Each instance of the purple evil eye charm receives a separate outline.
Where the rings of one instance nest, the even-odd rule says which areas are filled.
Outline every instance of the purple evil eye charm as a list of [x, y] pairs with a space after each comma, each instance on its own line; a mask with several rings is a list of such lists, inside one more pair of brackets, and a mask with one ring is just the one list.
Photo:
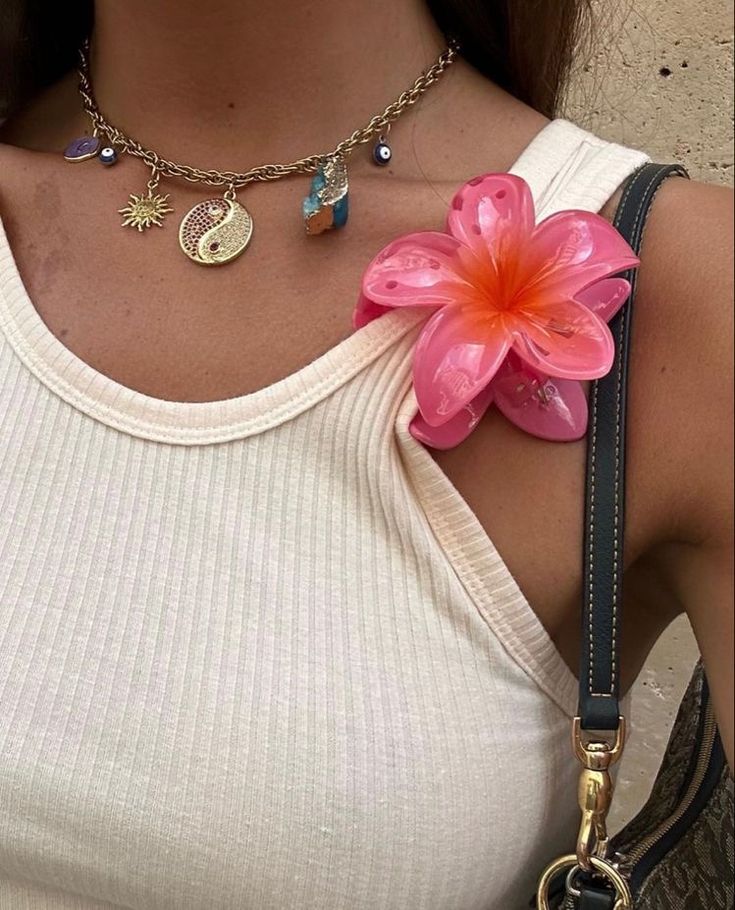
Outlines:
[[64, 157], [66, 161], [76, 162], [90, 159], [98, 154], [101, 145], [100, 140], [97, 136], [82, 136], [74, 140], [68, 145], [64, 151]]
[[112, 147], [108, 146], [102, 148], [98, 156], [100, 162], [104, 165], [108, 166], [113, 164], [118, 160], [117, 151]]

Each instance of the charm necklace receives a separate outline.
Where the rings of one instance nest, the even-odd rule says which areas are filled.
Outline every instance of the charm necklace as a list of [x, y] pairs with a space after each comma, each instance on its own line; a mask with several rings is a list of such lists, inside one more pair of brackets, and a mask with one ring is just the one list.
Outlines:
[[327, 153], [308, 156], [286, 164], [264, 164], [244, 172], [205, 170], [167, 160], [112, 125], [101, 113], [94, 96], [89, 69], [89, 44], [87, 40], [80, 49], [79, 90], [84, 108], [92, 123], [92, 134], [77, 138], [67, 146], [64, 156], [67, 161], [78, 162], [95, 158], [108, 167], [116, 162], [121, 152], [140, 158], [152, 170], [145, 193], [130, 195], [127, 205], [118, 211], [123, 217], [122, 224], [142, 232], [152, 226], [162, 226], [164, 218], [173, 211], [168, 194], [157, 193], [161, 178], [179, 178], [225, 189], [221, 196], [206, 199], [194, 206], [182, 219], [179, 228], [179, 243], [182, 250], [192, 261], [205, 265], [219, 265], [230, 261], [245, 251], [253, 232], [252, 216], [236, 199], [236, 192], [253, 182], [276, 180], [296, 174], [313, 174], [309, 195], [303, 200], [302, 211], [307, 234], [315, 234], [345, 225], [348, 213], [347, 159], [357, 147], [378, 137], [372, 152], [374, 164], [384, 166], [390, 162], [392, 153], [387, 140], [391, 125], [433, 85], [456, 59], [459, 47], [453, 41], [414, 83], [382, 111]]

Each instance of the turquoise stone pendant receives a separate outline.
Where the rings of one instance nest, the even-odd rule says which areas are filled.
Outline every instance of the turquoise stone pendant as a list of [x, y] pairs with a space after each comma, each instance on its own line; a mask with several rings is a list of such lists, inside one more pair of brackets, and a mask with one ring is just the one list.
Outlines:
[[310, 195], [303, 200], [303, 215], [308, 235], [319, 234], [328, 229], [344, 227], [348, 217], [348, 182], [346, 160], [341, 156], [334, 156], [327, 159], [317, 171], [312, 180]]

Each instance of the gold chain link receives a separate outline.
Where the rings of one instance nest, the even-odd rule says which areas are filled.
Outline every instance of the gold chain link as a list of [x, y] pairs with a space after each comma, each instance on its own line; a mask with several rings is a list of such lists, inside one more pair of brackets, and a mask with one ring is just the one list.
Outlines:
[[435, 63], [418, 77], [410, 88], [403, 92], [379, 114], [374, 116], [366, 125], [356, 130], [330, 152], [308, 156], [286, 164], [264, 164], [241, 173], [230, 171], [205, 170], [167, 160], [110, 124], [99, 109], [94, 97], [89, 69], [89, 41], [80, 47], [79, 90], [86, 111], [92, 122], [95, 134], [104, 133], [115, 148], [142, 159], [158, 177], [182, 178], [190, 182], [202, 182], [212, 186], [227, 186], [232, 190], [257, 181], [274, 181], [293, 174], [314, 173], [330, 156], [348, 156], [357, 146], [367, 142], [395, 121], [429, 89], [455, 60], [459, 49], [454, 41], [440, 54]]

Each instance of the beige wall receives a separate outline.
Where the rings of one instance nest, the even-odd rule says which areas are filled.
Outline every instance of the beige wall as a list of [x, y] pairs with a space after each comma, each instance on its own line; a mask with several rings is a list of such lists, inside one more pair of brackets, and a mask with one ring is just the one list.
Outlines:
[[[565, 115], [608, 139], [646, 150], [659, 162], [682, 161], [694, 179], [733, 185], [733, 0], [645, 0], [597, 0], [598, 50], [582, 59], [570, 91]], [[643, 804], [655, 774], [681, 697], [697, 655], [696, 645], [686, 619], [677, 620], [659, 642], [636, 683], [630, 714], [632, 729], [626, 753], [621, 763], [612, 827], [617, 828]]]
[[694, 178], [733, 185], [733, 103], [732, 98], [733, 0], [597, 0], [597, 31], [594, 39], [598, 50], [581, 63], [569, 97], [568, 112], [572, 119], [608, 138], [647, 150], [657, 161], [681, 160]]

